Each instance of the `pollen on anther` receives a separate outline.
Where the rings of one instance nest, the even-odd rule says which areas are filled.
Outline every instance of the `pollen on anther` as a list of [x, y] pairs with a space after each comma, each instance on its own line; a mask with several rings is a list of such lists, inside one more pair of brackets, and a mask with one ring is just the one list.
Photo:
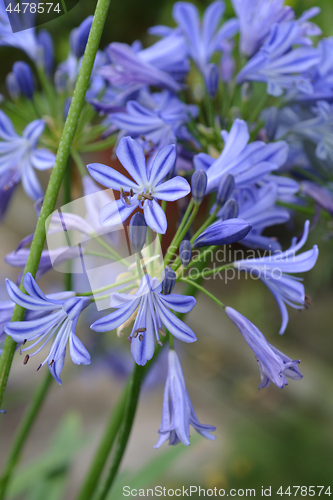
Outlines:
[[29, 359], [30, 356], [27, 354], [24, 359], [23, 364], [26, 365], [28, 363]]

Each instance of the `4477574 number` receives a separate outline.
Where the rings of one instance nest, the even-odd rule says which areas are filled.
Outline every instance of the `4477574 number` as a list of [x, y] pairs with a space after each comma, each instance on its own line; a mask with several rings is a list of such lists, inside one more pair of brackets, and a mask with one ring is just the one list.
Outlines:
[[6, 11], [10, 13], [14, 12], [21, 13], [41, 13], [39, 14], [45, 13], [56, 12], [60, 14], [62, 11], [59, 3], [55, 4], [54, 2], [48, 2], [44, 3], [44, 2], [33, 3], [27, 2], [28, 3], [21, 2], [23, 3], [18, 3], [13, 6], [10, 2], [6, 8]]
[[281, 486], [277, 491], [277, 495], [285, 496], [284, 495], [297, 497], [297, 495], [304, 496], [317, 496], [326, 495], [330, 496], [332, 495], [330, 486], [327, 487], [323, 486], [290, 486], [285, 489]]

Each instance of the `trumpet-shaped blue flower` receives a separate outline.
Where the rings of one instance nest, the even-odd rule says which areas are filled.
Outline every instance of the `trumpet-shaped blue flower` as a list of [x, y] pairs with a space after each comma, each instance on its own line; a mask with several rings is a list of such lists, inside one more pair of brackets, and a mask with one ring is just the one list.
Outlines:
[[333, 161], [333, 105], [323, 101], [319, 101], [316, 105], [311, 108], [312, 112], [312, 116], [307, 119], [302, 119], [302, 112], [298, 112], [298, 110], [288, 109], [281, 113], [281, 117], [289, 118], [289, 127], [286, 122], [285, 125], [289, 133], [292, 133], [302, 140], [308, 139], [316, 145], [315, 155], [321, 160], [329, 160]]
[[181, 442], [185, 445], [190, 446], [190, 424], [200, 434], [207, 439], [212, 440], [216, 438], [211, 433], [217, 429], [214, 426], [201, 424], [198, 419], [195, 412], [187, 390], [184, 377], [179, 359], [175, 351], [170, 348], [168, 356], [168, 373], [164, 392], [161, 425], [159, 431], [160, 436], [158, 441], [154, 448], [159, 448], [165, 441], [169, 440], [169, 445], [175, 445]]
[[230, 320], [235, 324], [243, 336], [245, 340], [254, 353], [258, 363], [261, 377], [261, 382], [258, 388], [263, 388], [268, 386], [272, 382], [278, 387], [282, 389], [286, 384], [288, 386], [287, 377], [296, 380], [300, 380], [302, 375], [298, 367], [300, 360], [293, 360], [268, 343], [264, 336], [257, 327], [241, 314], [237, 311], [230, 307], [226, 307], [225, 311]]
[[272, 293], [279, 307], [282, 318], [282, 323], [279, 333], [283, 334], [287, 326], [289, 317], [286, 305], [287, 304], [296, 309], [303, 309], [306, 305], [306, 297], [303, 284], [298, 279], [288, 273], [299, 273], [311, 270], [314, 266], [318, 257], [318, 248], [316, 245], [310, 250], [297, 255], [295, 253], [303, 247], [307, 239], [309, 231], [309, 221], [306, 221], [304, 228], [303, 236], [297, 244], [294, 240], [289, 249], [283, 252], [278, 252], [269, 256], [242, 260], [234, 262], [234, 267], [243, 271], [249, 272], [254, 276], [258, 276], [269, 289]]
[[238, 32], [238, 21], [232, 18], [220, 27], [219, 25], [225, 10], [225, 6], [224, 2], [217, 0], [206, 8], [201, 24], [197, 7], [188, 2], [176, 2], [173, 9], [173, 16], [178, 25], [179, 29], [186, 41], [189, 53], [200, 71], [203, 73], [210, 62], [215, 51], [222, 51], [223, 45], [223, 41], [232, 37]]
[[163, 345], [158, 335], [166, 336], [162, 325], [176, 338], [184, 342], [189, 343], [194, 342], [196, 338], [192, 330], [172, 313], [169, 309], [182, 313], [186, 313], [192, 310], [196, 302], [194, 297], [175, 294], [165, 295], [161, 294], [162, 286], [156, 278], [152, 278], [148, 275], [144, 275], [139, 288], [135, 294], [115, 293], [111, 294], [110, 299], [110, 306], [117, 310], [96, 321], [91, 327], [94, 331], [101, 332], [112, 330], [123, 324], [127, 320], [136, 312], [134, 323], [131, 334], [128, 338], [131, 344], [131, 352], [136, 363], [140, 365], [145, 365], [147, 361], [153, 357], [155, 346], [155, 339], [159, 345]]
[[267, 83], [267, 93], [271, 95], [278, 96], [282, 95], [284, 90], [290, 90], [296, 88], [306, 93], [311, 94], [313, 90], [311, 79], [305, 74], [309, 71], [320, 61], [320, 53], [318, 49], [313, 47], [305, 46], [293, 48], [295, 44], [299, 43], [302, 32], [297, 22], [290, 21], [284, 24], [277, 24], [273, 25], [269, 37], [260, 50], [256, 53], [239, 73], [236, 78], [236, 83], [241, 84], [247, 81], [259, 81]]
[[[0, 137], [2, 140], [0, 143], [0, 186], [2, 190], [0, 193], [0, 200], [4, 194], [5, 199], [7, 190], [12, 193], [15, 186], [22, 180], [22, 184], [25, 191], [29, 197], [35, 200], [43, 196], [43, 192], [34, 170], [44, 170], [53, 167], [55, 159], [55, 155], [46, 149], [36, 147], [40, 136], [43, 132], [45, 124], [43, 120], [36, 120], [30, 123], [24, 130], [22, 136], [19, 136], [14, 129], [11, 121], [4, 112], [0, 111]], [[5, 200], [6, 206], [9, 201]], [[0, 206], [4, 203], [0, 201]], [[4, 210], [0, 209], [0, 212]]]
[[75, 333], [76, 326], [79, 316], [83, 309], [89, 305], [90, 298], [73, 296], [69, 298], [56, 299], [45, 296], [29, 272], [24, 276], [23, 285], [28, 294], [22, 293], [16, 285], [9, 280], [6, 281], [7, 291], [12, 301], [30, 311], [35, 311], [44, 315], [36, 319], [6, 323], [5, 331], [16, 343], [23, 344], [31, 341], [35, 341], [29, 346], [20, 350], [25, 352], [41, 344], [33, 354], [26, 355], [25, 363], [42, 349], [52, 337], [55, 337], [49, 352], [43, 363], [39, 365], [38, 370], [47, 363], [50, 372], [56, 381], [61, 384], [60, 375], [64, 364], [67, 342], [69, 345], [71, 358], [74, 363], [86, 365], [90, 363], [90, 355]]
[[198, 108], [194, 105], [187, 105], [178, 99], [175, 95], [168, 91], [164, 91], [160, 93], [149, 94], [149, 92], [141, 93], [141, 102], [134, 100], [130, 100], [126, 105], [126, 110], [121, 112], [111, 113], [106, 121], [112, 124], [118, 129], [122, 135], [129, 135], [141, 143], [147, 151], [153, 148], [162, 148], [167, 145], [177, 142], [177, 138], [183, 139], [188, 139], [190, 136], [184, 125], [190, 120], [190, 116], [196, 117], [198, 113]]
[[134, 180], [131, 180], [112, 168], [102, 164], [95, 163], [87, 166], [90, 174], [96, 181], [109, 188], [120, 191], [122, 199], [114, 201], [102, 208], [100, 215], [100, 221], [103, 226], [118, 224], [125, 221], [138, 207], [142, 208], [147, 225], [156, 232], [164, 234], [167, 228], [167, 220], [164, 212], [156, 200], [174, 201], [187, 195], [190, 191], [190, 186], [186, 180], [178, 176], [163, 182], [166, 176], [174, 166], [176, 159], [176, 151], [173, 145], [164, 147], [156, 156], [151, 166], [150, 172], [148, 172], [142, 146], [128, 136], [120, 140], [116, 153], [119, 160]]
[[247, 124], [242, 120], [236, 119], [229, 132], [222, 130], [221, 135], [225, 143], [224, 148], [219, 158], [215, 159], [205, 153], [199, 153], [194, 159], [195, 168], [201, 170], [205, 170], [208, 178], [207, 191], [208, 192], [218, 189], [221, 180], [226, 173], [234, 175], [235, 186], [239, 188], [247, 186], [256, 182], [261, 179], [267, 174], [277, 169], [285, 163], [287, 157], [288, 147], [286, 142], [280, 141], [269, 144], [260, 141], [256, 141], [248, 144], [250, 137]]
[[231, 0], [240, 23], [240, 51], [247, 56], [253, 56], [259, 49], [268, 36], [272, 25], [276, 23], [280, 24], [289, 20], [293, 19], [294, 15], [293, 9], [288, 6], [284, 6], [284, 0], [274, 0], [267, 2], [267, 0]]
[[187, 58], [187, 49], [182, 37], [176, 34], [172, 34], [159, 41], [147, 49], [136, 51], [128, 45], [116, 42], [110, 44], [107, 51], [113, 64], [101, 68], [100, 72], [113, 86], [120, 87], [139, 88], [143, 86], [152, 86], [169, 90], [173, 92], [177, 92], [181, 90], [182, 86], [178, 81], [182, 81], [189, 70], [189, 66]]

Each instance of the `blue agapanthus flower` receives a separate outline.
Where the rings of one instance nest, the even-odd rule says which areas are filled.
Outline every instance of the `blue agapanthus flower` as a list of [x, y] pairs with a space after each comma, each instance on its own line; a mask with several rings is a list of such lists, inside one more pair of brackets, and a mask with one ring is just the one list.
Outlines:
[[201, 170], [205, 170], [208, 178], [207, 189], [208, 193], [218, 188], [222, 178], [227, 173], [234, 175], [235, 185], [237, 188], [246, 187], [260, 180], [269, 173], [277, 169], [284, 164], [287, 158], [288, 146], [285, 141], [279, 141], [274, 143], [266, 144], [260, 141], [255, 141], [248, 144], [250, 136], [246, 122], [236, 118], [229, 132], [222, 130], [221, 135], [225, 144], [224, 148], [219, 158], [215, 159], [205, 153], [200, 153], [194, 157], [194, 162], [195, 168]]
[[306, 221], [304, 228], [303, 236], [297, 244], [293, 239], [291, 247], [287, 250], [283, 252], [277, 252], [270, 256], [241, 260], [234, 263], [234, 268], [251, 273], [251, 275], [259, 277], [272, 293], [279, 307], [282, 318], [282, 323], [279, 333], [283, 334], [287, 326], [289, 317], [286, 305], [287, 304], [294, 308], [299, 309], [306, 307], [307, 303], [304, 286], [299, 279], [288, 273], [299, 273], [308, 271], [314, 267], [318, 257], [318, 248], [316, 244], [312, 249], [297, 255], [296, 254], [304, 245], [307, 239], [309, 231], [309, 221]]
[[321, 160], [328, 160], [333, 161], [333, 105], [325, 101], [318, 101], [315, 106], [311, 106], [311, 116], [308, 110], [305, 112], [297, 108], [285, 108], [280, 114], [280, 119], [284, 121], [283, 130], [280, 126], [280, 133], [288, 131], [289, 135], [294, 134], [301, 140], [308, 140], [316, 145], [315, 154]]
[[191, 3], [187, 2], [176, 2], [173, 9], [173, 16], [178, 25], [178, 28], [185, 39], [188, 48], [189, 54], [197, 66], [199, 70], [203, 73], [210, 62], [215, 52], [222, 52], [224, 40], [232, 38], [237, 33], [239, 25], [237, 19], [231, 19], [219, 27], [225, 8], [224, 2], [217, 0], [209, 5], [205, 11], [201, 23], [197, 7]]
[[194, 105], [187, 105], [178, 99], [177, 96], [168, 91], [163, 91], [159, 93], [140, 92], [140, 101], [135, 100], [131, 100], [127, 102], [125, 111], [121, 112], [111, 113], [107, 119], [107, 123], [111, 123], [119, 130], [122, 135], [129, 135], [134, 139], [141, 143], [147, 152], [154, 148], [162, 148], [169, 144], [176, 143], [178, 139], [185, 140], [192, 139], [184, 124], [190, 120], [190, 117], [195, 118], [198, 113], [198, 108]]
[[186, 387], [185, 381], [180, 362], [175, 350], [170, 349], [168, 355], [168, 373], [164, 391], [163, 402], [161, 425], [159, 431], [160, 436], [158, 441], [154, 448], [159, 448], [165, 441], [169, 440], [169, 445], [175, 445], [181, 442], [185, 445], [190, 446], [190, 424], [200, 434], [207, 439], [214, 440], [216, 436], [210, 434], [215, 431], [216, 427], [209, 425], [201, 424], [198, 419], [195, 412]]
[[0, 111], [0, 136], [1, 140], [0, 145], [0, 213], [3, 212], [3, 204], [7, 205], [6, 192], [12, 193], [14, 187], [21, 181], [25, 191], [30, 198], [36, 200], [43, 196], [43, 192], [34, 170], [45, 170], [53, 167], [55, 159], [55, 155], [47, 149], [41, 148], [36, 148], [39, 138], [43, 132], [45, 125], [44, 120], [35, 120], [25, 127], [22, 136], [17, 134], [11, 121], [3, 111]]
[[289, 6], [284, 6], [284, 0], [272, 0], [267, 2], [267, 0], [231, 0], [240, 23], [240, 51], [247, 56], [252, 56], [258, 51], [263, 43], [267, 38], [273, 24], [278, 23], [280, 24], [294, 18], [294, 10]]
[[[273, 251], [280, 250], [281, 246], [277, 240], [261, 234], [268, 227], [285, 223], [290, 219], [290, 215], [289, 211], [280, 206], [276, 206], [279, 188], [277, 182], [272, 182], [268, 182], [262, 187], [253, 186], [239, 190], [233, 195], [238, 202], [239, 210], [238, 216], [251, 224], [252, 228], [248, 235], [240, 241], [242, 244], [250, 248], [259, 248]], [[274, 178], [281, 179], [276, 176], [269, 176], [270, 179]]]
[[171, 34], [148, 48], [137, 51], [128, 45], [116, 42], [110, 44], [107, 50], [107, 52], [112, 64], [101, 68], [100, 74], [115, 87], [120, 87], [139, 88], [146, 85], [169, 90], [173, 92], [179, 92], [182, 88], [181, 84], [189, 70], [189, 65], [187, 57], [187, 49], [181, 36], [177, 36], [177, 34]]
[[261, 381], [258, 388], [263, 388], [269, 386], [271, 381], [281, 389], [288, 384], [287, 377], [296, 380], [300, 380], [302, 375], [297, 365], [301, 362], [298, 360], [293, 360], [268, 343], [264, 336], [256, 326], [236, 310], [230, 307], [226, 307], [225, 311], [230, 320], [235, 324], [254, 353], [259, 367], [261, 377]]
[[141, 365], [145, 365], [153, 356], [155, 348], [155, 341], [162, 346], [159, 335], [166, 336], [163, 326], [176, 338], [187, 343], [191, 343], [195, 341], [196, 337], [192, 330], [172, 313], [170, 309], [182, 313], [187, 313], [192, 310], [196, 302], [194, 298], [189, 296], [174, 294], [165, 295], [161, 294], [162, 285], [156, 278], [152, 278], [148, 275], [144, 275], [141, 281], [139, 288], [135, 294], [115, 293], [111, 294], [110, 299], [110, 306], [117, 310], [93, 323], [91, 327], [94, 331], [101, 332], [110, 331], [121, 325], [133, 315], [135, 318], [131, 334], [128, 338], [131, 344], [131, 350], [133, 357], [137, 364]]
[[69, 299], [66, 291], [63, 299], [55, 299], [46, 296], [39, 287], [30, 273], [26, 273], [23, 280], [23, 285], [28, 295], [22, 293], [16, 285], [9, 280], [6, 281], [7, 291], [12, 301], [30, 311], [35, 311], [43, 315], [35, 319], [6, 323], [5, 331], [16, 343], [23, 344], [31, 340], [32, 344], [21, 349], [22, 353], [30, 350], [39, 345], [36, 351], [25, 357], [25, 363], [33, 356], [42, 350], [53, 336], [53, 343], [47, 356], [37, 369], [39, 369], [47, 363], [50, 372], [56, 381], [61, 384], [60, 376], [64, 363], [67, 343], [69, 343], [70, 354], [72, 361], [76, 364], [82, 364], [86, 365], [90, 363], [90, 355], [75, 333], [77, 322], [80, 314], [90, 303], [90, 297], [76, 297], [73, 292]]
[[156, 200], [176, 201], [190, 193], [190, 186], [184, 178], [177, 176], [164, 182], [163, 181], [174, 165], [176, 160], [176, 151], [174, 145], [167, 146], [160, 150], [152, 163], [150, 173], [147, 170], [143, 147], [130, 137], [124, 137], [120, 141], [116, 152], [118, 159], [134, 180], [131, 180], [112, 168], [102, 164], [94, 163], [87, 166], [90, 174], [99, 183], [109, 188], [119, 191], [121, 195], [120, 200], [114, 201], [102, 208], [100, 215], [100, 221], [103, 226], [114, 225], [124, 222], [138, 207], [142, 208], [147, 225], [155, 232], [165, 234], [167, 227], [167, 220], [164, 212]]
[[[269, 37], [261, 48], [242, 69], [238, 74], [236, 78], [236, 83], [241, 84], [247, 81], [257, 81], [267, 83], [267, 93], [274, 96], [279, 96], [283, 94], [284, 90], [291, 90], [296, 88], [305, 93], [311, 94], [313, 90], [311, 79], [307, 74], [320, 60], [321, 55], [318, 49], [310, 46], [304, 46], [304, 40], [302, 37], [302, 31], [299, 25], [296, 21], [290, 21], [283, 24], [273, 24]], [[294, 48], [294, 44], [302, 43], [302, 46]]]

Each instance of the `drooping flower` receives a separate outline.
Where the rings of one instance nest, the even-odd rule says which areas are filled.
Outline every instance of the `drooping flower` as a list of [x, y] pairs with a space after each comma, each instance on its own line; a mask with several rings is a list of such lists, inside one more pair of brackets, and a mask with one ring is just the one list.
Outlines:
[[282, 318], [282, 323], [279, 333], [283, 334], [287, 326], [289, 317], [286, 305], [287, 304], [294, 308], [299, 309], [306, 307], [307, 301], [303, 285], [299, 279], [288, 273], [299, 273], [311, 270], [314, 266], [318, 257], [318, 248], [316, 244], [312, 249], [297, 255], [295, 253], [303, 247], [307, 239], [309, 231], [309, 221], [305, 221], [304, 230], [302, 237], [298, 243], [293, 240], [290, 248], [283, 252], [277, 252], [269, 256], [242, 260], [234, 262], [234, 267], [243, 271], [249, 272], [254, 276], [258, 276], [269, 289], [272, 293], [279, 307]]
[[207, 193], [217, 189], [224, 175], [227, 173], [233, 174], [236, 187], [245, 187], [256, 182], [285, 163], [287, 156], [288, 147], [286, 142], [282, 141], [278, 141], [274, 143], [266, 144], [260, 141], [252, 142], [248, 144], [250, 136], [246, 122], [236, 118], [229, 132], [222, 130], [221, 135], [225, 143], [224, 148], [219, 158], [215, 159], [205, 153], [200, 153], [194, 157], [194, 162], [195, 168], [199, 170], [205, 170], [208, 178], [207, 189]]
[[119, 160], [134, 180], [131, 180], [112, 168], [102, 164], [94, 163], [87, 166], [90, 174], [96, 181], [109, 188], [120, 191], [122, 199], [114, 201], [102, 208], [100, 215], [100, 223], [104, 226], [118, 224], [125, 221], [137, 207], [143, 208], [146, 223], [153, 231], [164, 234], [167, 228], [166, 215], [156, 200], [174, 201], [187, 195], [190, 191], [190, 186], [186, 180], [178, 176], [164, 182], [165, 177], [174, 166], [176, 159], [175, 146], [171, 145], [163, 148], [156, 156], [151, 166], [150, 172], [147, 172], [146, 162], [142, 146], [128, 136], [120, 140], [116, 153]]
[[226, 307], [225, 311], [230, 320], [235, 324], [243, 336], [245, 340], [254, 353], [259, 366], [261, 381], [258, 388], [263, 388], [268, 386], [272, 382], [281, 389], [288, 384], [287, 377], [296, 380], [300, 380], [302, 375], [298, 367], [300, 360], [293, 360], [268, 343], [264, 336], [256, 326], [236, 310], [230, 307]]
[[163, 91], [159, 93], [140, 92], [140, 100], [129, 100], [126, 105], [126, 110], [120, 112], [112, 113], [107, 118], [106, 123], [111, 124], [119, 130], [122, 135], [129, 135], [143, 146], [147, 152], [154, 148], [162, 148], [169, 144], [176, 143], [178, 138], [184, 140], [191, 138], [184, 125], [189, 121], [191, 116], [196, 117], [198, 113], [197, 105], [187, 105], [178, 99], [175, 95], [168, 91]]
[[314, 91], [311, 83], [311, 79], [306, 75], [319, 61], [321, 56], [318, 49], [310, 46], [304, 46], [293, 48], [295, 44], [299, 44], [302, 33], [297, 21], [290, 21], [283, 24], [277, 24], [273, 25], [268, 39], [261, 48], [249, 61], [241, 70], [236, 77], [236, 83], [241, 84], [247, 81], [258, 81], [267, 83], [267, 93], [274, 96], [279, 96], [283, 94], [284, 90], [298, 89], [303, 92], [310, 94]]
[[160, 436], [158, 441], [154, 448], [159, 448], [165, 441], [169, 440], [169, 445], [175, 445], [181, 442], [185, 445], [190, 446], [190, 425], [192, 425], [197, 432], [207, 439], [212, 440], [216, 438], [211, 433], [217, 429], [214, 426], [201, 424], [198, 419], [195, 412], [186, 387], [185, 381], [180, 362], [175, 350], [170, 349], [168, 355], [168, 373], [164, 391], [163, 402], [161, 425], [159, 431]]
[[117, 310], [94, 322], [91, 328], [98, 332], [103, 332], [112, 330], [123, 324], [127, 320], [137, 311], [132, 331], [128, 339], [131, 344], [131, 350], [133, 357], [137, 364], [141, 365], [145, 365], [147, 361], [153, 357], [155, 346], [155, 339], [159, 345], [162, 345], [158, 334], [165, 336], [163, 326], [176, 338], [184, 342], [189, 343], [194, 342], [196, 338], [192, 330], [172, 313], [169, 309], [183, 313], [191, 311], [196, 302], [194, 297], [175, 294], [165, 295], [161, 294], [162, 286], [156, 278], [152, 278], [148, 275], [144, 275], [139, 288], [135, 294], [115, 293], [111, 294], [110, 299], [110, 306]]
[[[22, 180], [22, 184], [25, 191], [29, 197], [35, 200], [43, 196], [43, 192], [34, 170], [44, 170], [53, 167], [55, 159], [55, 155], [46, 149], [36, 147], [40, 136], [43, 132], [45, 124], [43, 120], [35, 120], [28, 125], [24, 130], [22, 136], [19, 136], [14, 129], [11, 121], [2, 110], [0, 113], [0, 137], [2, 140], [0, 143], [0, 185], [2, 189], [0, 193], [0, 200], [5, 196], [5, 206], [7, 206], [9, 200], [6, 199], [6, 191], [12, 193], [15, 186]], [[0, 201], [0, 212], [3, 212], [3, 202]]]
[[17, 343], [24, 344], [31, 341], [35, 341], [30, 346], [22, 348], [23, 353], [41, 344], [35, 352], [25, 357], [25, 363], [33, 356], [42, 350], [49, 340], [54, 337], [53, 343], [45, 360], [39, 365], [38, 370], [47, 363], [50, 372], [56, 381], [61, 384], [60, 376], [64, 363], [67, 343], [69, 343], [70, 354], [72, 361], [76, 364], [82, 364], [86, 365], [90, 363], [90, 355], [75, 333], [76, 326], [80, 313], [90, 304], [90, 298], [73, 296], [69, 298], [56, 299], [45, 296], [29, 272], [23, 278], [23, 285], [28, 294], [22, 293], [16, 285], [9, 280], [6, 281], [7, 291], [12, 301], [30, 311], [37, 311], [43, 315], [42, 317], [18, 322], [10, 322], [5, 325], [5, 332]]

